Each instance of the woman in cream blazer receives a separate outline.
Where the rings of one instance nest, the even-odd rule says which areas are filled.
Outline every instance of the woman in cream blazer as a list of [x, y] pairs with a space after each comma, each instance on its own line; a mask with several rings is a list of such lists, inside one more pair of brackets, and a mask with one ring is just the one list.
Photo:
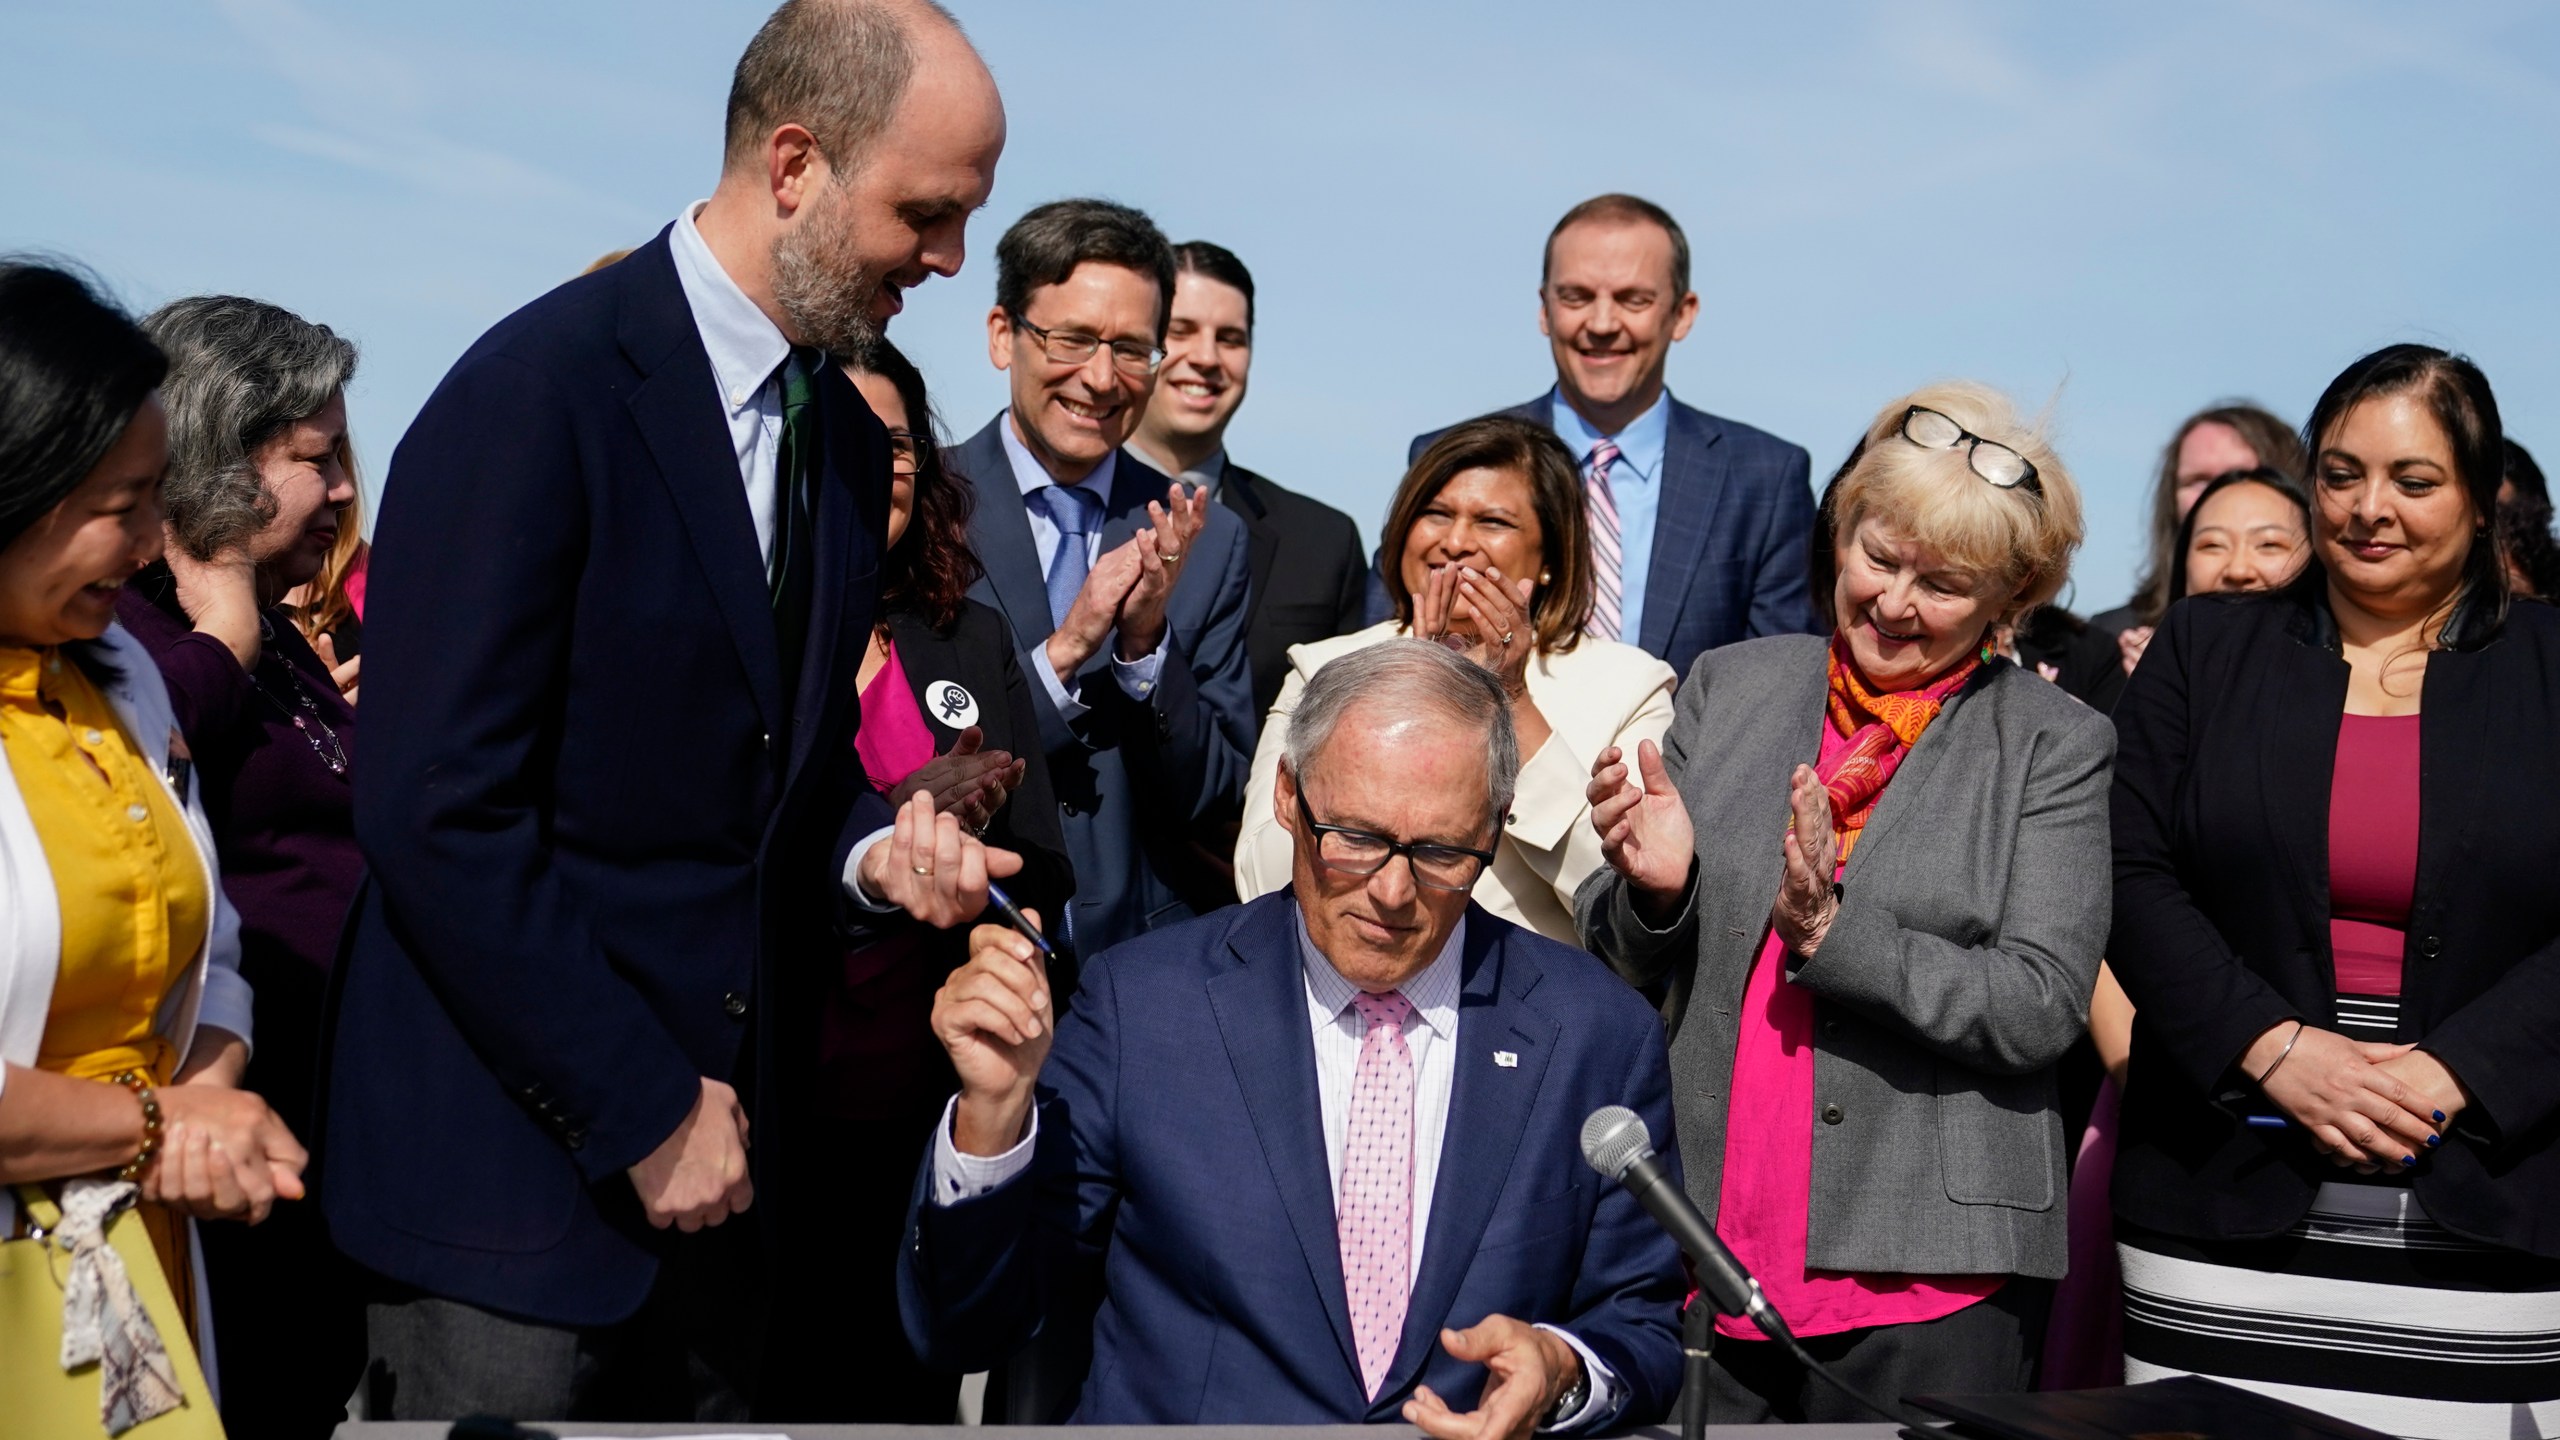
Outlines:
[[1290, 648], [1291, 671], [1260, 735], [1235, 856], [1237, 891], [1247, 901], [1291, 883], [1292, 839], [1273, 810], [1276, 782], [1298, 697], [1317, 670], [1335, 658], [1405, 634], [1441, 641], [1497, 673], [1510, 691], [1523, 760], [1514, 805], [1494, 862], [1477, 884], [1473, 898], [1494, 914], [1566, 944], [1579, 945], [1572, 910], [1575, 889], [1604, 862], [1585, 798], [1591, 764], [1602, 750], [1662, 738], [1672, 720], [1675, 676], [1666, 663], [1633, 646], [1582, 633], [1593, 610], [1595, 589], [1581, 486], [1571, 457], [1549, 431], [1512, 417], [1495, 416], [1456, 426], [1417, 458], [1391, 506], [1382, 552], [1398, 563], [1397, 617], [1353, 634]]

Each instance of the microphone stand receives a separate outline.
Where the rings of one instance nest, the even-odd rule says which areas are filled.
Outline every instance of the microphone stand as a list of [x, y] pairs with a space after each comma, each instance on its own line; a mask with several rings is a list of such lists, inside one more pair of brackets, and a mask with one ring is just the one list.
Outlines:
[[1716, 1309], [1702, 1289], [1693, 1293], [1683, 1312], [1683, 1383], [1680, 1406], [1680, 1440], [1703, 1440], [1707, 1419], [1710, 1363], [1715, 1339]]

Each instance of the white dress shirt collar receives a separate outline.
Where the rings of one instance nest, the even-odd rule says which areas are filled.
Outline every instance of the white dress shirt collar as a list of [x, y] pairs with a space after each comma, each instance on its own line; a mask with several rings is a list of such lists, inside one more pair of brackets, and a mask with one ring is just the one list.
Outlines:
[[1208, 489], [1212, 499], [1218, 498], [1228, 457], [1222, 445], [1215, 449], [1197, 465], [1177, 471], [1167, 458], [1133, 439], [1129, 445], [1143, 459], [1170, 477], [1191, 486]]
[[[1041, 488], [1059, 484], [1017, 434], [1015, 417], [1009, 408], [1000, 418], [999, 431], [1020, 492], [1026, 496]], [[1079, 485], [1098, 500], [1100, 511], [1108, 512], [1119, 450], [1115, 447]]]
[[726, 408], [733, 417], [758, 402], [759, 395], [789, 354], [790, 343], [770, 318], [747, 297], [716, 259], [699, 233], [694, 218], [706, 202], [698, 202], [682, 211], [671, 229], [670, 246], [680, 284], [706, 350]]
[[[1456, 1040], [1462, 958], [1467, 923], [1463, 914], [1438, 955], [1422, 970], [1396, 989], [1414, 1008], [1415, 1013], [1444, 1043]], [[1301, 909], [1293, 903], [1292, 913], [1312, 1015], [1318, 1026], [1334, 1023], [1353, 1003], [1362, 990], [1342, 974], [1314, 943]]]

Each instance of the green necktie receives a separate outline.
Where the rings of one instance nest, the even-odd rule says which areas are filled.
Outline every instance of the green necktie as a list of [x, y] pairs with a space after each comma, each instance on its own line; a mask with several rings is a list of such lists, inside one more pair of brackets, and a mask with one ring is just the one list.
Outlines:
[[768, 562], [768, 580], [784, 682], [784, 703], [788, 708], [796, 693], [814, 588], [813, 523], [813, 486], [818, 450], [814, 396], [814, 368], [823, 358], [816, 350], [795, 347], [782, 367], [783, 427], [777, 462], [773, 544]]

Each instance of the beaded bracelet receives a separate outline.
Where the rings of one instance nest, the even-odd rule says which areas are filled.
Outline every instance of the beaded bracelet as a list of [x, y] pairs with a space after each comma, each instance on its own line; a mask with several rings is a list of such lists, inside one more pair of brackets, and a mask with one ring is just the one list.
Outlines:
[[119, 1170], [115, 1178], [119, 1182], [135, 1181], [155, 1158], [162, 1139], [162, 1113], [148, 1076], [137, 1070], [127, 1070], [112, 1076], [112, 1082], [130, 1090], [138, 1100], [142, 1108], [144, 1133], [139, 1153]]

